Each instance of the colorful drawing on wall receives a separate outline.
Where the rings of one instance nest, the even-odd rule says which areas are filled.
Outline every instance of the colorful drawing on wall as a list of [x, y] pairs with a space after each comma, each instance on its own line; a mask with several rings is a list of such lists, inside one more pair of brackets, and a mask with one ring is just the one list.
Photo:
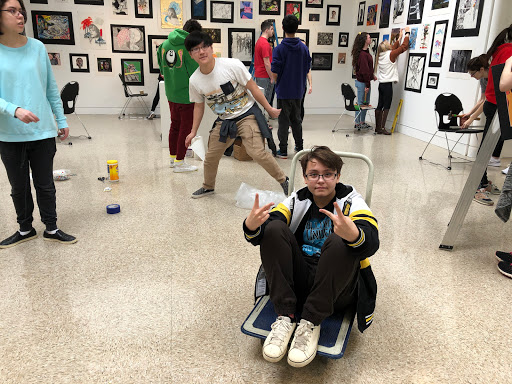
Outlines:
[[75, 45], [73, 28], [72, 13], [68, 12], [40, 11], [32, 11], [32, 20], [34, 35], [35, 38], [46, 44]]
[[210, 1], [210, 21], [213, 22], [229, 23], [233, 23], [234, 19], [234, 2], [224, 1]]
[[390, 16], [391, 8], [391, 0], [382, 0], [381, 5], [381, 11], [380, 15], [379, 28], [385, 28], [389, 27]]
[[113, 0], [112, 3], [113, 14], [116, 15], [128, 15], [128, 9], [127, 0]]
[[53, 66], [61, 66], [61, 58], [60, 53], [56, 52], [48, 52], [48, 56], [50, 61], [50, 64]]
[[314, 22], [318, 22], [320, 19], [320, 14], [309, 14], [309, 21]]
[[86, 13], [82, 14], [79, 14], [80, 26], [80, 44], [83, 48], [90, 49], [107, 49], [107, 42], [104, 37], [104, 29], [105, 25], [104, 18], [98, 15], [93, 15]]
[[339, 32], [339, 41], [338, 46], [341, 47], [348, 47], [349, 37], [349, 33], [345, 32]]
[[426, 88], [436, 89], [438, 88], [439, 74], [437, 73], [428, 73], [427, 75]]
[[368, 6], [367, 21], [366, 25], [368, 26], [372, 26], [376, 25], [377, 14], [378, 8], [378, 4], [376, 4]]
[[400, 28], [393, 28], [391, 31], [391, 33], [390, 44], [393, 45], [399, 38], [400, 32]]
[[410, 0], [407, 19], [407, 24], [421, 24], [423, 16], [424, 4], [424, 0]]
[[253, 2], [251, 1], [240, 1], [240, 18], [243, 19], [253, 19]]
[[338, 53], [338, 64], [345, 64], [346, 62], [346, 53], [340, 53], [342, 52]]
[[358, 12], [357, 25], [360, 26], [364, 24], [366, 8], [366, 2], [361, 2], [359, 3]]
[[167, 36], [163, 35], [148, 35], [148, 50], [150, 66], [150, 73], [159, 73], [160, 69], [158, 63], [157, 50], [160, 45], [166, 40], [167, 40]]
[[409, 53], [406, 78], [405, 81], [405, 90], [421, 93], [422, 84], [424, 71], [426, 59], [426, 53]]
[[448, 26], [448, 20], [441, 21], [436, 21], [433, 31], [432, 45], [429, 63], [429, 67], [441, 67], [443, 58]]
[[405, 0], [392, 0], [393, 7], [393, 11], [392, 15], [394, 24], [401, 24], [405, 23], [406, 19]]
[[144, 80], [143, 59], [121, 59], [121, 66], [124, 79], [127, 85], [135, 85], [144, 86]]
[[315, 8], [323, 8], [323, 0], [306, 0], [306, 7]]
[[135, 13], [135, 17], [138, 18], [153, 18], [153, 11], [152, 0], [134, 0]]
[[262, 15], [280, 15], [281, 13], [281, 0], [259, 0], [259, 14]]
[[203, 28], [203, 32], [209, 34], [212, 39], [213, 43], [221, 43], [221, 29], [207, 28]]
[[317, 45], [332, 45], [333, 43], [333, 33], [331, 32], [318, 32], [317, 41]]
[[71, 72], [90, 72], [89, 62], [89, 58], [88, 54], [77, 54], [71, 53], [69, 54], [70, 60], [70, 68]]
[[390, 35], [388, 34], [384, 34], [382, 40], [383, 41], [387, 41], [385, 40], [389, 41], [390, 37]]
[[237, 58], [243, 63], [248, 66], [251, 64], [253, 58], [255, 42], [255, 29], [235, 28], [228, 28], [228, 57], [233, 58]]
[[161, 0], [160, 4], [161, 20], [161, 28], [182, 28], [183, 24], [183, 4], [182, 0]]
[[467, 64], [471, 57], [472, 50], [452, 50], [452, 52], [449, 67], [449, 72], [461, 73], [466, 74], [467, 72]]
[[97, 58], [97, 68], [98, 72], [112, 72], [112, 65], [111, 58]]
[[332, 65], [333, 53], [312, 53], [312, 63], [311, 70], [332, 70]]
[[457, 0], [456, 3], [451, 36], [455, 37], [478, 36], [480, 27], [484, 3], [484, 0], [475, 0], [471, 1], [465, 0]]
[[207, 18], [207, 0], [191, 0], [191, 17], [192, 19], [201, 20], [206, 20]]
[[422, 25], [422, 27], [418, 30], [419, 48], [419, 49], [424, 50], [428, 49], [429, 47], [430, 38], [431, 32], [431, 23], [427, 23]]
[[418, 33], [418, 29], [417, 27], [415, 28], [411, 28], [410, 32], [409, 45], [409, 49], [412, 50], [416, 49], [416, 45]]
[[112, 52], [131, 53], [146, 53], [145, 38], [145, 30], [144, 26], [117, 25], [113, 24], [111, 26]]
[[302, 2], [292, 1], [285, 1], [285, 15], [292, 15], [296, 16], [299, 22], [299, 24], [301, 24], [302, 16]]

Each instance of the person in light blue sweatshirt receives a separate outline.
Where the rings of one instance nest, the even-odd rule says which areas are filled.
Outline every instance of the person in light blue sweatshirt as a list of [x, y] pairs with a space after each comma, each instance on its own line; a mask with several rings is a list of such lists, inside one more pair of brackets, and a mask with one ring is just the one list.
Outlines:
[[55, 138], [58, 134], [62, 141], [68, 136], [69, 132], [60, 97], [47, 52], [43, 44], [39, 41], [22, 35], [27, 18], [26, 10], [22, 0], [0, 0], [0, 156], [5, 167], [11, 187], [11, 194], [16, 212], [19, 229], [15, 234], [0, 242], [0, 248], [8, 248], [37, 237], [36, 229], [32, 228], [34, 204], [31, 191], [29, 168], [31, 171], [41, 218], [46, 227], [43, 236], [44, 240], [69, 244], [77, 242], [76, 238], [58, 229], [57, 224], [55, 187], [53, 180], [53, 160], [56, 150]]

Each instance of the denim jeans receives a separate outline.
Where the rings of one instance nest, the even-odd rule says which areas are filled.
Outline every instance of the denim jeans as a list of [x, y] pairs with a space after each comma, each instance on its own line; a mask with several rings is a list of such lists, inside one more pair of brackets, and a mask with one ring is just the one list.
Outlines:
[[[357, 96], [358, 104], [361, 105], [366, 102], [367, 103], [369, 103], [370, 98], [371, 88], [369, 89], [365, 100], [365, 90], [366, 86], [365, 83], [355, 80], [355, 84], [357, 91]], [[357, 115], [356, 119], [355, 120], [356, 124], [360, 123], [364, 123], [367, 111], [368, 110], [365, 110], [361, 109]]]

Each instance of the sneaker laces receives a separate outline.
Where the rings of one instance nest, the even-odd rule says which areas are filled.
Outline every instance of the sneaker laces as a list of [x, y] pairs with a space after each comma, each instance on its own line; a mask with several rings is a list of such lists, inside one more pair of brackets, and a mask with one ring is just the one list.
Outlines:
[[308, 344], [310, 342], [313, 332], [314, 326], [311, 322], [307, 321], [308, 322], [302, 323], [302, 322], [298, 324], [295, 334], [295, 341], [293, 347], [302, 351], [305, 352]]
[[272, 336], [269, 343], [274, 345], [281, 346], [285, 339], [288, 335], [292, 327], [292, 323], [285, 320], [285, 317], [279, 316], [275, 322], [271, 325], [272, 331]]

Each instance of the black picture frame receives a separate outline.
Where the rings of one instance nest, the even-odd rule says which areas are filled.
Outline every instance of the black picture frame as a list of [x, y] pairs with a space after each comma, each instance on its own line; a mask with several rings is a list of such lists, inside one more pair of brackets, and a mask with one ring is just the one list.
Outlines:
[[[341, 5], [327, 5], [326, 21], [326, 25], [331, 25], [338, 26], [340, 25], [341, 9]], [[335, 20], [331, 17], [333, 11], [335, 11], [337, 16]]]
[[[421, 93], [421, 89], [423, 81], [424, 72], [426, 65], [426, 53], [414, 53], [410, 52], [408, 57], [407, 70], [405, 80], [404, 89], [408, 91], [414, 92]], [[421, 76], [422, 77], [418, 78], [420, 74], [419, 66], [422, 65], [421, 72]]]
[[[446, 37], [448, 33], [448, 20], [442, 20], [440, 21], [436, 21], [434, 27], [431, 47], [431, 51], [429, 57], [429, 67], [442, 67], [442, 65], [446, 43]], [[440, 42], [438, 35], [441, 26], [444, 26], [444, 36]], [[441, 52], [439, 58], [437, 62], [436, 54], [439, 50], [437, 48], [438, 44], [441, 44]]]
[[420, 24], [422, 23], [424, 8], [424, 0], [410, 0], [407, 16], [407, 25], [411, 25]]
[[149, 64], [149, 69], [150, 73], [160, 73], [160, 69], [158, 63], [156, 52], [157, 46], [152, 43], [156, 40], [160, 40], [160, 44], [158, 44], [158, 46], [166, 40], [167, 40], [168, 36], [164, 35], [148, 35], [148, 48]]
[[[73, 18], [71, 12], [43, 11], [31, 10], [33, 31], [33, 36], [45, 44], [70, 45], [75, 45], [75, 40], [73, 26]], [[58, 36], [53, 36], [44, 28], [48, 26], [47, 20], [42, 16], [50, 16], [54, 23], [57, 22], [67, 26], [70, 33]], [[53, 30], [59, 30], [58, 28]], [[38, 26], [38, 21], [39, 23], [39, 29]]]
[[221, 43], [222, 41], [222, 37], [221, 39], [222, 34], [221, 31], [223, 31], [219, 28], [203, 28], [202, 31], [210, 35], [211, 38], [213, 43]]
[[48, 0], [31, 0], [28, 2], [35, 4], [48, 4]]
[[323, 8], [323, 0], [306, 0], [305, 7], [308, 8]]
[[[70, 71], [73, 72], [78, 72], [89, 73], [90, 71], [89, 59], [89, 55], [87, 54], [69, 53], [70, 61]], [[78, 59], [82, 59], [82, 66], [85, 62], [86, 65], [85, 68], [81, 69], [78, 63]]]
[[[426, 84], [426, 88], [435, 89], [439, 88], [438, 87], [439, 79], [439, 73], [428, 73], [427, 75]], [[435, 83], [431, 82], [431, 79], [435, 79]]]
[[[228, 28], [228, 58], [236, 58], [240, 59], [245, 66], [250, 66], [253, 60], [254, 55], [255, 41], [255, 29], [247, 28]], [[237, 51], [239, 50], [234, 50], [235, 43], [239, 48], [247, 48], [247, 43], [251, 44], [250, 45], [250, 56], [241, 54]], [[244, 40], [239, 42], [234, 39], [239, 37]], [[237, 33], [244, 34], [244, 36], [236, 36]], [[249, 36], [250, 42], [245, 41]]]
[[357, 26], [361, 26], [364, 25], [365, 20], [366, 8], [366, 2], [364, 1], [359, 3], [358, 9]]
[[142, 0], [147, 2], [147, 7], [149, 11], [149, 13], [139, 13], [138, 6], [138, 4], [140, 0], [134, 0], [134, 6], [135, 14], [135, 18], [153, 18], [153, 11], [152, 0]]
[[[297, 29], [295, 36], [305, 41], [307, 47], [309, 47], [309, 42], [310, 30], [308, 29]], [[305, 38], [305, 39], [303, 38], [304, 36]]]
[[[110, 58], [97, 58], [97, 71], [100, 73], [111, 73], [112, 71], [112, 59]], [[105, 66], [105, 63], [108, 63], [108, 67]]]
[[368, 48], [368, 52], [371, 54], [374, 59], [374, 68], [375, 66], [377, 56], [377, 52], [379, 43], [380, 36], [380, 32], [371, 32], [373, 33], [369, 33], [371, 41], [371, 42]]
[[391, 0], [382, 0], [381, 3], [381, 10], [379, 20], [379, 27], [380, 29], [389, 27], [390, 20], [391, 4]]
[[300, 7], [298, 20], [300, 26], [302, 23], [303, 9], [303, 5], [301, 1], [285, 1], [284, 12], [284, 16], [291, 14], [293, 15], [293, 13], [287, 13], [287, 9], [290, 4], [293, 8], [294, 5], [298, 5]]
[[[349, 33], [347, 32], [339, 32], [338, 47], [348, 47], [349, 41]], [[344, 37], [345, 37], [345, 39], [341, 38]]]
[[463, 16], [469, 12], [464, 12], [464, 8], [461, 8], [461, 0], [456, 0], [456, 3], [453, 20], [451, 37], [463, 37], [478, 36], [480, 28], [483, 10], [485, 0], [479, 0], [478, 14], [476, 20], [476, 26], [473, 28], [460, 28], [462, 27], [461, 23], [463, 23]]
[[207, 20], [207, 0], [190, 0], [191, 6], [191, 17], [192, 19], [201, 20]]
[[[126, 85], [140, 86], [144, 86], [144, 70], [143, 59], [137, 59], [121, 58], [121, 72], [124, 77]], [[137, 72], [129, 73], [125, 72], [125, 67], [126, 67], [132, 63], [139, 65], [139, 68], [134, 68]], [[135, 75], [139, 73], [139, 76]]]
[[312, 61], [311, 70], [323, 70], [332, 71], [332, 66], [333, 54], [332, 52], [330, 53], [312, 53]]
[[[210, 21], [212, 22], [227, 23], [233, 23], [234, 21], [234, 2], [226, 1], [210, 1]], [[225, 5], [230, 7], [229, 11], [230, 15], [226, 15], [222, 17], [216, 17], [218, 13], [220, 5]]]
[[104, 4], [104, 0], [74, 0], [74, 4], [87, 5], [96, 5], [103, 6]]
[[312, 22], [319, 22], [320, 20], [320, 14], [316, 14], [317, 13], [313, 14], [309, 14], [309, 21]]
[[282, 4], [281, 0], [259, 0], [259, 14], [262, 15], [279, 15], [281, 14], [281, 10]]
[[332, 32], [318, 32], [317, 37], [317, 46], [324, 46], [333, 45], [334, 41], [334, 33]]
[[[112, 53], [132, 53], [137, 54], [146, 53], [145, 36], [145, 27], [138, 25], [131, 25], [111, 24], [111, 37]], [[137, 43], [138, 49], [132, 49], [125, 45], [119, 46], [117, 38], [118, 34], [127, 29], [136, 29], [141, 33], [141, 38]], [[126, 49], [122, 48], [126, 47]]]

